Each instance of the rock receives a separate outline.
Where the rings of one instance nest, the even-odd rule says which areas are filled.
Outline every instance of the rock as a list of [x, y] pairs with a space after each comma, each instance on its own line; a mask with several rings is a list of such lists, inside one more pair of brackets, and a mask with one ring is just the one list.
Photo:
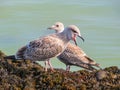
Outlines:
[[97, 80], [100, 80], [106, 77], [107, 77], [107, 73], [105, 71], [101, 70], [97, 72], [96, 75]]
[[117, 66], [113, 66], [105, 68], [105, 69], [92, 72], [86, 71], [87, 70], [82, 70], [71, 72], [66, 72], [65, 70], [61, 69], [55, 69], [54, 73], [53, 71], [52, 73], [49, 69], [48, 72], [45, 72], [43, 67], [34, 63], [33, 63], [28, 60], [26, 64], [22, 60], [17, 62], [10, 60], [5, 61], [3, 57], [6, 55], [4, 53], [0, 51], [0, 60], [1, 58], [0, 65], [0, 90], [76, 90], [98, 90], [120, 90], [120, 70]]

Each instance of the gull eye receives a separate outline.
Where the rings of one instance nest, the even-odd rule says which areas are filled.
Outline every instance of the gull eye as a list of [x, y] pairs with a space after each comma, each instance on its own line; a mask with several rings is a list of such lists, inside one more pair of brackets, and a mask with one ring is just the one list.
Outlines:
[[56, 27], [59, 27], [59, 25], [56, 25]]
[[73, 32], [76, 33], [78, 32], [72, 29]]

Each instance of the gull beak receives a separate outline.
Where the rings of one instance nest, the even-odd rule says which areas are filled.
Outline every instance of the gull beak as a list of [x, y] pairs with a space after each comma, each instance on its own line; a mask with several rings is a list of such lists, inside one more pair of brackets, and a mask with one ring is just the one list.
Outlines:
[[46, 28], [49, 29], [50, 29], [50, 30], [55, 28], [54, 24], [53, 26]]
[[77, 36], [83, 40], [84, 43], [84, 38], [80, 35], [74, 35], [73, 40], [76, 46], [77, 46], [76, 36]]
[[47, 29], [51, 29], [49, 26]]
[[83, 43], [85, 41], [83, 37], [79, 35], [77, 36], [83, 40]]
[[51, 30], [53, 28], [51, 27], [46, 28]]

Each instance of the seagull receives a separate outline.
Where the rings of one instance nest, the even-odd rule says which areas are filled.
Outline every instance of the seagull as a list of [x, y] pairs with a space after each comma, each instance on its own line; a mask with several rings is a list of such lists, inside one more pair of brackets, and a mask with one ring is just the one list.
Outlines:
[[[100, 65], [93, 60], [89, 57], [88, 57], [84, 51], [79, 47], [71, 43], [68, 43], [67, 47], [66, 48], [63, 53], [62, 53], [58, 56], [57, 57], [59, 60], [65, 64], [66, 64], [66, 71], [70, 71], [70, 67], [71, 65], [78, 66], [84, 68], [88, 70], [92, 70], [90, 71], [97, 70], [93, 67], [91, 66], [95, 66], [99, 68], [100, 68]], [[60, 33], [64, 31], [64, 27], [63, 23], [59, 22], [56, 22], [55, 24], [48, 28], [48, 29], [53, 30], [55, 30], [56, 33]]]
[[[35, 40], [31, 41], [26, 45], [25, 45], [19, 49], [18, 50], [15, 55], [7, 56], [3, 58], [7, 59], [22, 60], [31, 60], [32, 62], [39, 61], [48, 61], [49, 65], [51, 65], [50, 69], [53, 70], [55, 69], [51, 68], [52, 66], [50, 62], [49, 62], [51, 58], [59, 56], [65, 49], [67, 46], [70, 40], [73, 40], [77, 46], [76, 38], [77, 36], [81, 38], [83, 40], [84, 40], [80, 33], [80, 32], [79, 28], [74, 25], [69, 25], [69, 26], [65, 28], [63, 32], [59, 33], [52, 34], [50, 35], [44, 36]], [[45, 66], [45, 70], [47, 71], [47, 69]]]

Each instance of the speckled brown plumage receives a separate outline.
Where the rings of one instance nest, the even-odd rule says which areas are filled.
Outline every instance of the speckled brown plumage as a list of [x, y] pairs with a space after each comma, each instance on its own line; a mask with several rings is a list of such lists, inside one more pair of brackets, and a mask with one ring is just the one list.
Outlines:
[[[34, 60], [38, 60], [41, 61], [49, 58], [54, 57], [61, 53], [64, 49], [65, 47], [63, 46], [65, 46], [64, 42], [60, 39], [56, 37], [55, 39], [53, 34], [52, 36], [44, 37], [30, 42], [28, 46], [26, 47], [28, 47], [25, 52], [24, 55], [24, 56], [26, 59], [30, 59], [34, 61]], [[60, 43], [62, 44], [59, 44]]]
[[[98, 64], [93, 60], [86, 55], [82, 49], [77, 46], [73, 44], [69, 43], [68, 45], [62, 54], [61, 53], [58, 57], [59, 60], [67, 65], [73, 65], [82, 67], [89, 70], [89, 69], [92, 70], [91, 67], [92, 66], [97, 66], [98, 68], [99, 64]], [[86, 64], [88, 65], [85, 65]], [[93, 69], [94, 71], [94, 68]]]
[[16, 55], [17, 57], [15, 58], [20, 59], [24, 59], [24, 57], [25, 59], [24, 54], [27, 48], [27, 46], [25, 46], [21, 47], [17, 52]]
[[[66, 27], [64, 31], [63, 32], [49, 35], [39, 38], [30, 42], [26, 45], [20, 48], [17, 52], [15, 56], [16, 61], [18, 59], [22, 59], [26, 60], [28, 59], [34, 61], [44, 61], [48, 60], [53, 57], [60, 55], [65, 49], [66, 48], [69, 41], [72, 40], [76, 43], [76, 38], [77, 36], [81, 37], [79, 29], [75, 26], [73, 25], [69, 25], [71, 26]], [[12, 56], [4, 57], [7, 59], [11, 58], [12, 57], [13, 59], [13, 54]], [[52, 66], [50, 62], [49, 64], [51, 66]], [[46, 68], [45, 70], [47, 70]]]
[[[58, 56], [58, 59], [65, 64], [66, 64], [67, 68], [66, 66], [66, 70], [70, 71], [68, 70], [70, 70], [70, 66], [73, 65], [77, 66], [90, 70], [94, 70], [96, 69], [91, 66], [95, 66], [99, 67], [99, 64], [98, 64], [93, 60], [86, 55], [86, 53], [84, 53], [84, 51], [79, 47], [71, 43], [68, 43], [67, 47], [66, 48], [63, 53]], [[48, 28], [51, 29], [52, 29], [56, 31], [56, 33], [59, 33], [63, 31], [64, 29], [63, 30], [64, 26], [63, 23], [59, 22], [57, 22], [53, 25], [51, 25], [53, 26]]]

